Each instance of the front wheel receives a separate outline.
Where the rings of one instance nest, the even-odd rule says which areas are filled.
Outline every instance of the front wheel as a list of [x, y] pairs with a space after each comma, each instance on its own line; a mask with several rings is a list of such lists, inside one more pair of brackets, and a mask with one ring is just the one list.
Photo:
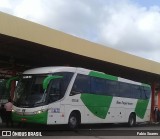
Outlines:
[[78, 123], [79, 119], [78, 121], [78, 115], [77, 117], [76, 113], [71, 113], [69, 117], [68, 124], [68, 126], [72, 129], [74, 129], [78, 127], [79, 121]]
[[136, 116], [134, 114], [130, 114], [128, 122], [128, 124], [131, 128], [132, 127], [136, 125]]

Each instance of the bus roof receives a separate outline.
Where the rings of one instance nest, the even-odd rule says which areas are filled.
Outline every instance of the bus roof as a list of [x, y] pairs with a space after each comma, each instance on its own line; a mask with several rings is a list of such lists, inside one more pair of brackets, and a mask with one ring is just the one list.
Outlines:
[[103, 78], [110, 80], [116, 80], [121, 82], [125, 82], [130, 84], [141, 85], [148, 87], [151, 87], [147, 84], [142, 83], [138, 82], [137, 82], [123, 78], [107, 74], [103, 73], [104, 72], [95, 71], [87, 69], [76, 67], [59, 66], [52, 66], [50, 67], [44, 67], [36, 68], [24, 71], [23, 74], [46, 74], [56, 72], [76, 72], [76, 70], [83, 72], [87, 72], [88, 74], [88, 75], [96, 77]]

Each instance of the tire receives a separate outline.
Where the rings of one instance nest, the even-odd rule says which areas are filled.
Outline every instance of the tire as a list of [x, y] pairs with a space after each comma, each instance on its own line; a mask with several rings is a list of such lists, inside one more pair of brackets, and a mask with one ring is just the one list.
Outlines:
[[68, 125], [70, 129], [76, 129], [77, 128], [79, 124], [79, 120], [77, 114], [74, 112], [70, 114], [68, 122]]
[[131, 113], [133, 114], [130, 114], [128, 121], [128, 126], [131, 127], [135, 126], [136, 124], [136, 118], [135, 114]]

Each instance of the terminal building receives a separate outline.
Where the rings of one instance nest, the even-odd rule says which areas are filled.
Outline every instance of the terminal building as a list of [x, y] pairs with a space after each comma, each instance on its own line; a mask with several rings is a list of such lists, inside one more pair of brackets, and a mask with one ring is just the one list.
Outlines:
[[[64, 33], [29, 21], [22, 19], [0, 12], [0, 75], [0, 79], [5, 79], [21, 74], [24, 70], [38, 67], [51, 66], [66, 66], [81, 67], [90, 69], [121, 77], [140, 82], [146, 83], [151, 85], [152, 89], [152, 113], [157, 105], [160, 110], [160, 63], [149, 60], [129, 54], [98, 44], [73, 36]], [[15, 84], [13, 82], [11, 90], [11, 97], [13, 95]]]

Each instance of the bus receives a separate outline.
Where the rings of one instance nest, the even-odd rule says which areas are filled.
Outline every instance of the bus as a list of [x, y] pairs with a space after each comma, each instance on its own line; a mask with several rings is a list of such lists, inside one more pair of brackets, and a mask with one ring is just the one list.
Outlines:
[[12, 111], [13, 121], [18, 122], [34, 123], [51, 125], [64, 124], [68, 124], [69, 127], [73, 129], [76, 128], [81, 124], [111, 123], [128, 123], [129, 126], [134, 126], [136, 123], [150, 121], [151, 105], [151, 89], [150, 85], [133, 81], [110, 75], [100, 72], [86, 69], [82, 68], [70, 67], [64, 67], [44, 67], [32, 69], [25, 71], [21, 76], [15, 91], [15, 95], [13, 101], [13, 109]]

